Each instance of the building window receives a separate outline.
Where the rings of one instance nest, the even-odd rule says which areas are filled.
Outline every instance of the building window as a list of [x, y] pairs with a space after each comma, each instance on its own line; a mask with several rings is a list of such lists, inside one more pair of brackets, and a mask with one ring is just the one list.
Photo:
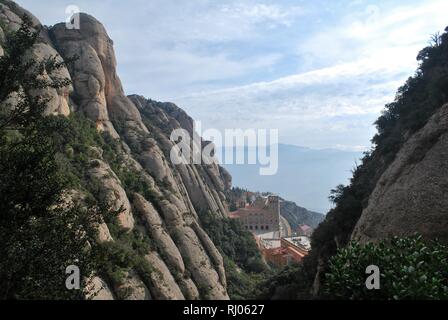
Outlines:
[[268, 225], [265, 227], [267, 231], [268, 229], [269, 231], [269, 226]]
[[255, 230], [258, 230], [258, 226], [255, 226]]
[[264, 230], [264, 226], [259, 227], [262, 229], [260, 230]]
[[253, 230], [253, 226], [250, 226], [249, 229], [252, 230]]

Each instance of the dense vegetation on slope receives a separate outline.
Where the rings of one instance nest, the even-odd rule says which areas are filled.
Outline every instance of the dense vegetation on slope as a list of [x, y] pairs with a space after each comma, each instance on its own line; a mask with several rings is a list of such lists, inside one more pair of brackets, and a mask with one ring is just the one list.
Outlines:
[[[65, 79], [47, 84], [37, 81], [39, 73], [33, 74], [27, 72], [35, 63], [24, 63], [23, 54], [38, 38], [25, 26], [24, 34], [12, 35], [23, 39], [12, 39], [6, 46], [6, 55], [0, 59], [1, 82], [1, 159], [0, 165], [2, 214], [0, 221], [2, 245], [1, 249], [0, 277], [7, 286], [0, 293], [2, 297], [55, 299], [66, 298], [84, 298], [83, 291], [68, 291], [65, 287], [65, 266], [76, 264], [82, 271], [82, 276], [94, 273], [112, 287], [116, 298], [127, 299], [127, 292], [115, 288], [123, 283], [129, 272], [135, 272], [148, 288], [154, 282], [153, 273], [157, 271], [143, 258], [149, 251], [156, 252], [163, 258], [164, 253], [157, 242], [149, 238], [140, 219], [136, 218], [136, 227], [130, 232], [120, 227], [117, 218], [118, 213], [108, 209], [107, 203], [101, 203], [102, 182], [88, 173], [99, 161], [94, 159], [104, 159], [118, 177], [131, 202], [135, 193], [143, 195], [160, 212], [159, 204], [163, 199], [161, 195], [156, 193], [140, 173], [125, 164], [123, 145], [106, 132], [99, 133], [94, 122], [77, 112], [67, 117], [59, 116], [43, 116], [48, 103], [45, 99], [28, 94], [35, 86], [43, 90], [49, 85], [56, 88], [70, 83]], [[204, 213], [200, 218], [213, 239], [217, 242], [224, 257], [230, 295], [234, 298], [250, 298], [249, 294], [266, 268], [251, 235], [235, 222]], [[10, 93], [19, 91], [20, 86], [26, 89], [18, 107], [13, 115], [4, 103]], [[96, 225], [104, 220], [114, 241], [98, 243]], [[63, 64], [50, 59], [35, 68], [40, 72], [49, 72]], [[157, 181], [169, 195], [173, 187], [165, 181]], [[172, 268], [171, 272], [178, 282], [189, 274], [183, 275]], [[73, 205], [54, 206], [67, 199], [73, 200]], [[139, 153], [138, 145], [130, 145], [135, 154]], [[160, 129], [170, 132], [168, 125], [162, 123]], [[202, 299], [208, 293], [198, 286]], [[88, 286], [85, 280], [81, 287]]]
[[[25, 60], [26, 51], [36, 42], [37, 33], [31, 30], [29, 19], [24, 18], [24, 23], [19, 31], [8, 35], [4, 56], [0, 57], [0, 226], [0, 269], [0, 299], [54, 299], [83, 298], [83, 291], [70, 291], [65, 288], [66, 267], [76, 265], [88, 275], [95, 269], [92, 251], [86, 249], [95, 237], [95, 226], [102, 212], [96, 204], [83, 204], [67, 194], [71, 183], [59, 166], [56, 155], [58, 147], [52, 137], [61, 129], [54, 117], [44, 117], [47, 101], [42, 97], [33, 95], [34, 90], [48, 87], [59, 88], [67, 84], [67, 79], [57, 79], [49, 82], [42, 76], [45, 71], [58, 70], [62, 65], [51, 58], [40, 63]], [[86, 284], [85, 277], [80, 284], [83, 288]], [[9, 99], [15, 94], [15, 104]]]
[[[102, 150], [103, 156], [110, 164], [119, 177], [130, 196], [134, 192], [140, 192], [144, 194], [150, 194], [150, 189], [144, 182], [140, 180], [137, 174], [122, 166], [122, 156], [120, 144], [106, 133], [101, 134], [97, 132], [93, 122], [87, 119], [83, 115], [75, 113], [67, 117], [49, 117], [50, 121], [58, 124], [59, 130], [51, 135], [56, 147], [56, 157], [58, 166], [68, 180], [71, 188], [82, 191], [86, 197], [85, 201], [94, 203], [100, 199], [100, 182], [87, 175], [89, 160], [97, 150]], [[91, 259], [95, 266], [95, 272], [110, 284], [118, 284], [122, 282], [128, 271], [135, 270], [145, 283], [149, 283], [150, 274], [154, 271], [151, 267], [142, 257], [151, 249], [156, 249], [156, 245], [139, 229], [128, 232], [119, 226], [117, 220], [117, 212], [103, 215], [114, 241], [102, 243], [92, 242], [92, 252]], [[117, 298], [126, 299], [126, 293], [121, 293]]]
[[259, 250], [254, 240], [253, 235], [243, 228], [243, 226], [236, 220], [225, 218], [219, 218], [209, 213], [201, 214], [201, 221], [204, 228], [220, 251], [224, 258], [224, 264], [226, 271], [228, 286], [228, 292], [231, 299], [246, 299], [255, 298], [256, 294], [257, 286], [266, 276], [272, 273], [263, 260]]
[[[150, 188], [138, 174], [121, 165], [122, 162], [119, 143], [107, 134], [102, 135], [97, 132], [93, 123], [80, 114], [72, 114], [67, 118], [61, 116], [52, 120], [59, 123], [59, 131], [53, 137], [58, 147], [58, 163], [72, 183], [73, 188], [82, 189], [93, 199], [98, 198], [96, 182], [85, 176], [85, 170], [88, 166], [89, 154], [97, 148], [103, 150], [103, 157], [107, 159], [115, 173], [119, 176], [130, 199], [134, 192], [140, 193], [150, 200], [154, 197]], [[229, 296], [233, 299], [247, 299], [255, 297], [257, 284], [267, 275], [271, 273], [263, 260], [252, 235], [244, 229], [238, 221], [219, 217], [210, 213], [200, 213], [201, 224], [223, 256], [227, 279]], [[119, 283], [129, 270], [136, 270], [145, 283], [153, 270], [141, 257], [150, 249], [158, 249], [156, 244], [136, 228], [131, 234], [125, 232], [117, 226], [116, 220], [113, 216], [108, 219], [108, 226], [115, 241], [94, 246], [94, 252], [98, 267], [99, 275], [110, 283]], [[158, 201], [152, 201], [156, 205]], [[118, 298], [127, 298], [123, 296]]]
[[[103, 136], [97, 132], [94, 123], [79, 114], [73, 114], [67, 118], [59, 116], [45, 116], [46, 99], [30, 94], [34, 90], [49, 86], [57, 88], [67, 84], [67, 79], [47, 82], [40, 77], [43, 71], [49, 72], [62, 66], [51, 59], [39, 63], [25, 60], [24, 56], [37, 40], [37, 33], [30, 30], [29, 20], [17, 33], [9, 35], [6, 55], [0, 58], [0, 103], [1, 107], [0, 122], [0, 212], [0, 232], [1, 242], [0, 281], [3, 285], [0, 294], [0, 298], [29, 299], [84, 299], [84, 292], [79, 290], [70, 291], [65, 288], [66, 266], [77, 265], [85, 276], [96, 272], [112, 283], [119, 283], [125, 271], [135, 269], [143, 275], [150, 273], [151, 269], [138, 253], [144, 252], [151, 243], [138, 229], [129, 235], [113, 225], [117, 214], [107, 209], [107, 204], [97, 203], [99, 182], [86, 175], [91, 154], [97, 148], [103, 149], [103, 155], [118, 167], [120, 153], [118, 143], [107, 134]], [[107, 219], [116, 242], [112, 243], [96, 244], [97, 231], [94, 226], [103, 218]], [[122, 174], [122, 180], [133, 187], [136, 183], [125, 170], [115, 169]], [[19, 91], [18, 105], [14, 109], [7, 98]], [[87, 279], [83, 276], [81, 288], [89, 286]], [[79, 197], [79, 191], [69, 195], [67, 190], [79, 190], [84, 194]]]
[[[405, 84], [398, 91], [394, 102], [388, 104], [382, 114], [376, 122], [378, 133], [374, 136], [372, 150], [366, 153], [361, 164], [354, 171], [349, 186], [338, 186], [332, 193], [330, 198], [335, 204], [335, 208], [331, 210], [315, 232], [312, 239], [312, 251], [305, 261], [299, 272], [304, 274], [301, 284], [296, 284], [295, 290], [290, 290], [285, 294], [279, 296], [283, 298], [295, 298], [305, 296], [311, 297], [311, 292], [317, 295], [323, 275], [328, 269], [328, 259], [336, 253], [338, 248], [343, 248], [348, 244], [353, 230], [363, 210], [366, 206], [369, 198], [380, 177], [392, 161], [409, 136], [424, 126], [432, 115], [448, 101], [448, 28], [444, 34], [434, 36], [431, 45], [422, 50], [417, 58], [420, 63], [419, 67], [414, 76], [409, 78]], [[274, 297], [283, 288], [290, 285], [295, 276], [292, 272], [289, 277], [282, 277], [270, 280], [277, 281], [278, 290], [272, 289]], [[415, 162], [424, 155], [426, 150], [420, 150], [415, 156]], [[428, 141], [426, 146], [428, 150], [435, 141]], [[318, 282], [315, 277], [319, 270]]]

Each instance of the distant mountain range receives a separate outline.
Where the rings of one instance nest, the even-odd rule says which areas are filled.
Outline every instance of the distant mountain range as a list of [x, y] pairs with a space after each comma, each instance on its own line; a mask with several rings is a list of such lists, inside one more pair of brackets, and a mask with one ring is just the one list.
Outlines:
[[[298, 205], [314, 211], [325, 213], [331, 208], [331, 204], [328, 199], [331, 190], [340, 184], [347, 184], [351, 175], [351, 171], [362, 156], [362, 152], [343, 151], [334, 149], [325, 149], [319, 150], [290, 145], [279, 144], [279, 165], [277, 174], [272, 176], [260, 176], [259, 171], [260, 165], [251, 165], [245, 164], [241, 165], [231, 164], [223, 165], [229, 172], [233, 178], [233, 185], [250, 190], [264, 192], [270, 192], [275, 193], [288, 200], [296, 202]], [[242, 148], [235, 148], [242, 152]], [[245, 147], [245, 153], [249, 149]]]

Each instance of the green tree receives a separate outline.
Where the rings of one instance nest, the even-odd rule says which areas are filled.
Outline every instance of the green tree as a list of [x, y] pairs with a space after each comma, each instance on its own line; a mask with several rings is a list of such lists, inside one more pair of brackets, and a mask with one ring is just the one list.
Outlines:
[[8, 34], [4, 48], [5, 53], [0, 59], [0, 255], [0, 299], [75, 299], [84, 297], [82, 290], [74, 291], [67, 290], [65, 284], [66, 277], [65, 270], [68, 265], [77, 265], [81, 271], [83, 288], [87, 283], [87, 278], [95, 268], [89, 247], [95, 236], [94, 224], [98, 222], [102, 209], [95, 205], [86, 206], [75, 200], [67, 202], [68, 182], [59, 168], [56, 159], [56, 149], [51, 135], [59, 130], [52, 119], [43, 115], [49, 101], [35, 93], [41, 89], [49, 87], [60, 88], [65, 86], [70, 82], [66, 79], [43, 80], [44, 72], [50, 73], [64, 66], [53, 57], [40, 62], [26, 59], [27, 54], [39, 39], [39, 30], [35, 30], [28, 17], [24, 15], [22, 27], [17, 31]]

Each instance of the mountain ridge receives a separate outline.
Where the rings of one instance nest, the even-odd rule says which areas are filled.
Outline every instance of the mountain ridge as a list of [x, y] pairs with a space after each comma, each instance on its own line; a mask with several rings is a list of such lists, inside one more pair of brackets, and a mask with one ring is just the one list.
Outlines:
[[[204, 215], [210, 215], [222, 219], [226, 217], [227, 207], [225, 193], [231, 182], [231, 177], [224, 169], [214, 165], [187, 165], [173, 166], [169, 159], [169, 151], [173, 145], [167, 131], [177, 128], [191, 129], [192, 121], [182, 110], [173, 105], [161, 104], [135, 96], [126, 96], [116, 69], [117, 64], [112, 42], [103, 25], [92, 16], [80, 13], [80, 29], [67, 29], [64, 23], [44, 29], [37, 19], [12, 1], [2, 0], [0, 4], [0, 34], [18, 31], [24, 14], [29, 15], [35, 29], [41, 29], [40, 35], [30, 54], [31, 58], [40, 61], [52, 57], [61, 61], [75, 59], [60, 70], [58, 75], [49, 74], [49, 78], [57, 76], [71, 80], [71, 84], [63, 89], [42, 89], [38, 94], [48, 99], [47, 114], [64, 117], [76, 122], [79, 114], [88, 119], [114, 150], [106, 153], [105, 146], [88, 146], [88, 152], [82, 155], [88, 165], [82, 165], [79, 178], [86, 188], [79, 193], [88, 193], [99, 202], [107, 201], [116, 209], [122, 208], [117, 226], [107, 221], [98, 226], [98, 245], [113, 248], [124, 248], [130, 252], [134, 250], [126, 241], [130, 235], [139, 234], [156, 244], [156, 248], [149, 250], [143, 254], [134, 252], [138, 259], [156, 268], [157, 272], [149, 273], [139, 272], [139, 268], [127, 267], [119, 273], [110, 274], [107, 270], [100, 271], [93, 278], [91, 292], [97, 292], [93, 299], [228, 299], [226, 272], [221, 253], [201, 226]], [[69, 155], [77, 151], [67, 144], [67, 153], [58, 155], [69, 167], [73, 161]], [[1, 55], [6, 44], [0, 39]]]

